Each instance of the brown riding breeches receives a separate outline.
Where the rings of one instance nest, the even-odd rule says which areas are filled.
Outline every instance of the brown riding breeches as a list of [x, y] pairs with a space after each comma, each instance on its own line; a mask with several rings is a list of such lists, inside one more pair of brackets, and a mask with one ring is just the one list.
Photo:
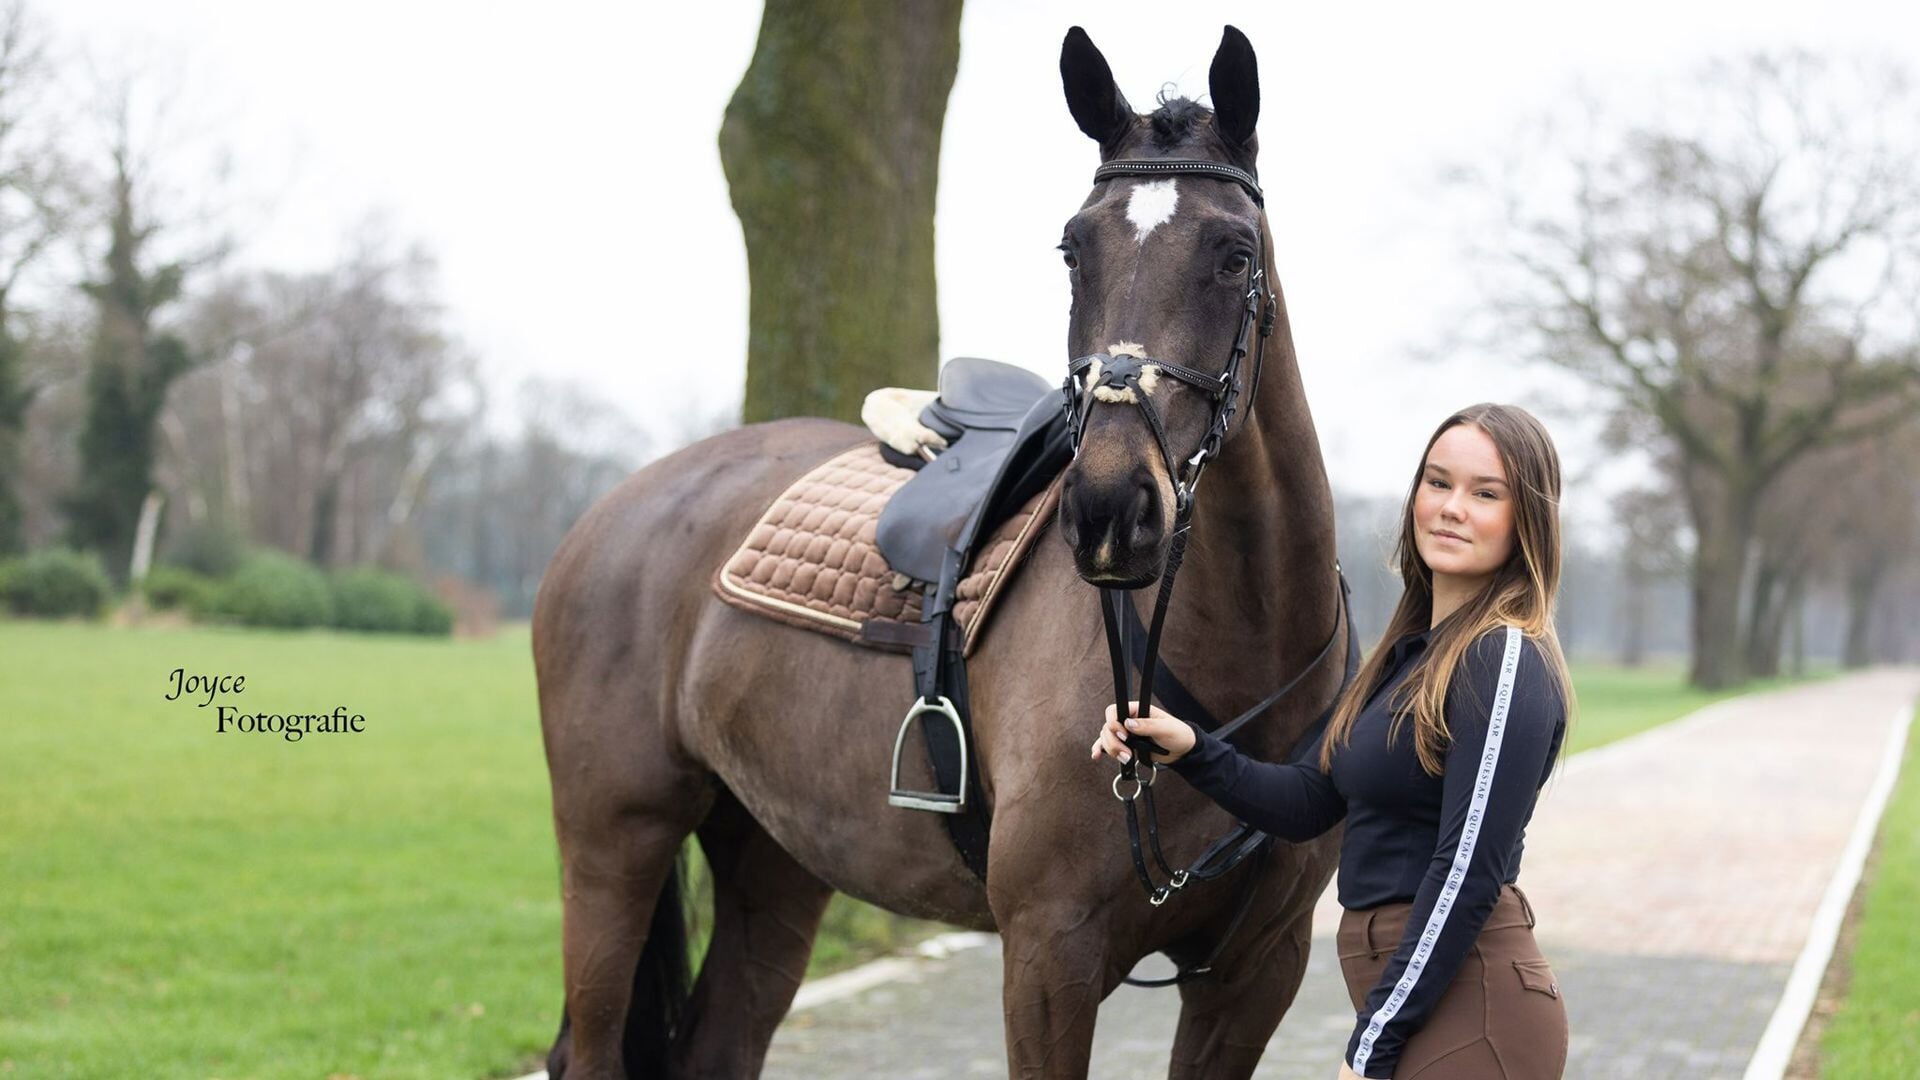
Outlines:
[[[1395, 1080], [1550, 1080], [1562, 1077], [1568, 1046], [1568, 1018], [1554, 975], [1533, 938], [1534, 912], [1519, 888], [1507, 885], [1453, 980], [1432, 1013], [1405, 1045], [1393, 1074]], [[1367, 994], [1374, 988], [1399, 945], [1412, 904], [1399, 903], [1343, 913], [1336, 947], [1355, 1011], [1364, 1009]]]

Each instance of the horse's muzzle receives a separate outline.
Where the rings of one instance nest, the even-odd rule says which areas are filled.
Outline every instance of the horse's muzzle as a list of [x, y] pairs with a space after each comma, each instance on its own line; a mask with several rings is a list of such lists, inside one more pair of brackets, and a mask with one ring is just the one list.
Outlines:
[[1151, 474], [1142, 470], [1118, 483], [1103, 484], [1070, 471], [1063, 488], [1059, 514], [1063, 534], [1073, 552], [1077, 573], [1090, 584], [1112, 588], [1137, 588], [1154, 583], [1163, 570], [1171, 534], [1163, 494]]

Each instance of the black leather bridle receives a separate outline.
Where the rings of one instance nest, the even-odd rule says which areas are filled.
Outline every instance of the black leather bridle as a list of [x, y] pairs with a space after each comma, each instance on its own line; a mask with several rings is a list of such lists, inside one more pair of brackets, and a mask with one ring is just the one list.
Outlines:
[[[1095, 183], [1123, 176], [1198, 176], [1236, 183], [1250, 195], [1259, 210], [1259, 250], [1249, 268], [1241, 319], [1224, 371], [1216, 375], [1153, 357], [1097, 353], [1072, 359], [1062, 389], [1073, 451], [1077, 457], [1086, 419], [1099, 387], [1122, 391], [1142, 411], [1157, 441], [1176, 494], [1174, 530], [1140, 667], [1139, 708], [1143, 716], [1151, 706], [1159, 646], [1175, 577], [1183, 560], [1199, 476], [1231, 434], [1242, 391], [1243, 367], [1251, 350], [1254, 365], [1248, 400], [1256, 400], [1266, 341], [1273, 331], [1279, 302], [1270, 282], [1271, 236], [1258, 181], [1244, 170], [1220, 162], [1186, 159], [1117, 160], [1098, 167]], [[1229, 872], [1248, 857], [1264, 858], [1272, 837], [1243, 822], [1211, 845], [1189, 868], [1174, 870], [1161, 848], [1152, 791], [1157, 746], [1142, 735], [1125, 739], [1132, 755], [1113, 778], [1114, 795], [1124, 804], [1132, 860], [1151, 904], [1157, 907], [1189, 882], [1211, 880]], [[1208, 396], [1212, 418], [1197, 450], [1183, 462], [1175, 457], [1158, 411], [1141, 381], [1149, 367]], [[1351, 623], [1344, 575], [1340, 575], [1339, 610], [1335, 628], [1316, 657], [1278, 691], [1213, 732], [1222, 740], [1268, 710], [1327, 659], [1344, 626], [1348, 642], [1346, 683], [1354, 677], [1358, 646]], [[1110, 655], [1118, 715], [1127, 716], [1128, 648], [1120, 626], [1127, 593], [1102, 587], [1102, 614]], [[1257, 869], [1243, 876], [1235, 914], [1205, 960], [1166, 979], [1123, 979], [1131, 985], [1150, 987], [1174, 985], [1207, 974], [1247, 913], [1258, 877]], [[1168, 882], [1157, 885], [1143, 855], [1136, 802], [1145, 806], [1148, 846]], [[1331, 717], [1331, 704], [1300, 743], [1306, 746]], [[1122, 793], [1122, 782], [1132, 783], [1133, 791]], [[1084, 378], [1097, 363], [1098, 375]]]

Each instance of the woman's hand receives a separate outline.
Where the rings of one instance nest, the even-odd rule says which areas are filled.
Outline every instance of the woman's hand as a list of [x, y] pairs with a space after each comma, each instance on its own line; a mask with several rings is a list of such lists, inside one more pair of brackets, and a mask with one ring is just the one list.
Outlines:
[[[1197, 741], [1192, 728], [1184, 722], [1157, 707], [1152, 708], [1146, 717], [1131, 716], [1123, 727], [1114, 705], [1106, 707], [1104, 722], [1099, 737], [1093, 746], [1091, 757], [1096, 761], [1103, 752], [1121, 762], [1130, 761], [1132, 754], [1124, 747], [1123, 740], [1129, 736], [1146, 736], [1167, 752], [1154, 755], [1153, 760], [1159, 764], [1169, 764], [1191, 751]], [[1138, 713], [1138, 701], [1129, 701], [1129, 713]]]
[[1343, 1060], [1339, 1070], [1338, 1080], [1365, 1080], [1354, 1072], [1350, 1065]]

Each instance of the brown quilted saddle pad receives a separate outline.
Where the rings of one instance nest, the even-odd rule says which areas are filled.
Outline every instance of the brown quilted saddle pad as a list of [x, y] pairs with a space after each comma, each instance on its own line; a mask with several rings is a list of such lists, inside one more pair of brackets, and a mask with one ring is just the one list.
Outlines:
[[[722, 565], [714, 577], [714, 590], [729, 604], [797, 627], [824, 632], [864, 646], [904, 652], [921, 619], [922, 584], [908, 581], [889, 567], [874, 543], [877, 520], [888, 499], [914, 472], [885, 462], [876, 443], [865, 443], [830, 459], [796, 481], [773, 502], [736, 551]], [[996, 600], [1005, 592], [1018, 565], [1051, 518], [1058, 499], [1058, 479], [1027, 502], [975, 549], [970, 567], [957, 586], [953, 615], [964, 636], [964, 654], [971, 655]]]

